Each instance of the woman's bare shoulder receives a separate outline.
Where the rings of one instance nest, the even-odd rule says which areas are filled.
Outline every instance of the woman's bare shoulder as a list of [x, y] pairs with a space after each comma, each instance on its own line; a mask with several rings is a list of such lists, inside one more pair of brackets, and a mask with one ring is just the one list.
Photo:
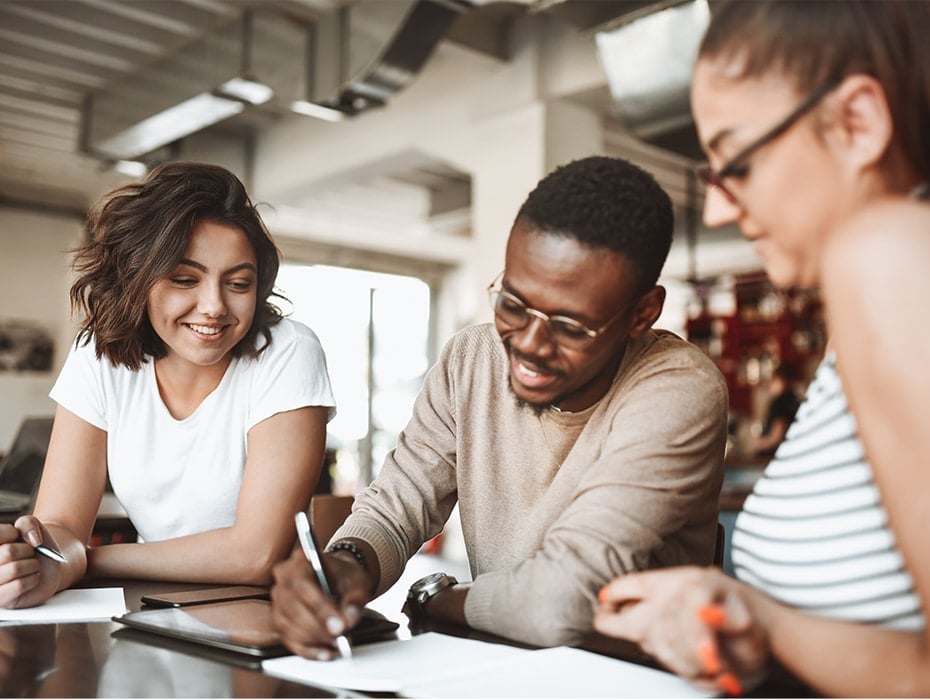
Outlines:
[[843, 220], [828, 236], [823, 253], [823, 277], [828, 287], [831, 281], [840, 282], [848, 275], [853, 275], [861, 281], [874, 278], [881, 279], [889, 275], [899, 276], [911, 269], [925, 271], [930, 263], [930, 204], [904, 197], [887, 197], [870, 203]]

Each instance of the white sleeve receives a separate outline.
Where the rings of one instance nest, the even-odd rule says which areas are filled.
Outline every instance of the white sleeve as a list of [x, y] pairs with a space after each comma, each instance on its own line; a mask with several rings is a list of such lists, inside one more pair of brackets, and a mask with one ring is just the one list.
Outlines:
[[277, 413], [292, 410], [306, 406], [324, 406], [330, 408], [328, 418], [335, 416], [335, 405], [323, 349], [318, 337], [309, 327], [286, 318], [274, 327], [272, 342], [258, 357], [258, 370], [252, 385], [251, 409], [247, 429]]
[[88, 343], [80, 345], [77, 341], [71, 345], [68, 356], [49, 394], [50, 398], [63, 407], [89, 423], [105, 431], [108, 430], [105, 393], [101, 373], [101, 363], [108, 360], [97, 360], [95, 353], [95, 343], [92, 338]]

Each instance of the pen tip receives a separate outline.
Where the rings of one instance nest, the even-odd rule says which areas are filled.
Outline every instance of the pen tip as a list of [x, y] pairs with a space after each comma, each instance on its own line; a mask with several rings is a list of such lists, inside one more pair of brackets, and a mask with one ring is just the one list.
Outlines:
[[353, 657], [351, 646], [346, 636], [341, 635], [336, 638], [337, 647], [340, 653], [343, 658], [347, 658], [349, 659]]

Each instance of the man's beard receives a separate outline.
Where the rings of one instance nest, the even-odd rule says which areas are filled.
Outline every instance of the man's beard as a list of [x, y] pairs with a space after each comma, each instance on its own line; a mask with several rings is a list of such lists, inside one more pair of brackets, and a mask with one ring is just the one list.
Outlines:
[[[508, 388], [518, 408], [522, 409], [527, 408], [533, 411], [537, 417], [541, 416], [544, 411], [553, 407], [565, 397], [558, 397], [552, 401], [544, 403], [534, 403], [521, 398], [515, 391], [513, 386], [512, 377], [508, 375]], [[515, 359], [521, 362], [524, 356], [520, 353], [515, 353], [507, 341], [504, 344], [507, 352], [508, 358], [511, 363]], [[546, 373], [551, 374], [558, 374], [546, 366], [533, 360], [530, 364], [537, 366]]]
[[518, 396], [511, 383], [508, 379], [508, 388], [513, 399], [518, 408], [523, 409], [531, 409], [538, 418], [548, 409], [552, 407], [552, 403], [535, 403], [527, 401]]

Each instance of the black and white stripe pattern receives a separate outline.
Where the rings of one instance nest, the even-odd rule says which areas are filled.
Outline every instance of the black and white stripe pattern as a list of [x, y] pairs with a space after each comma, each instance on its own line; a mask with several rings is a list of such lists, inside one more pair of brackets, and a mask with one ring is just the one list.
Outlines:
[[926, 626], [919, 599], [888, 524], [887, 516], [845, 398], [832, 354], [825, 356], [792, 426], [737, 518], [732, 539], [732, 557], [737, 577], [789, 605], [831, 618], [870, 623], [899, 629], [922, 630]]

